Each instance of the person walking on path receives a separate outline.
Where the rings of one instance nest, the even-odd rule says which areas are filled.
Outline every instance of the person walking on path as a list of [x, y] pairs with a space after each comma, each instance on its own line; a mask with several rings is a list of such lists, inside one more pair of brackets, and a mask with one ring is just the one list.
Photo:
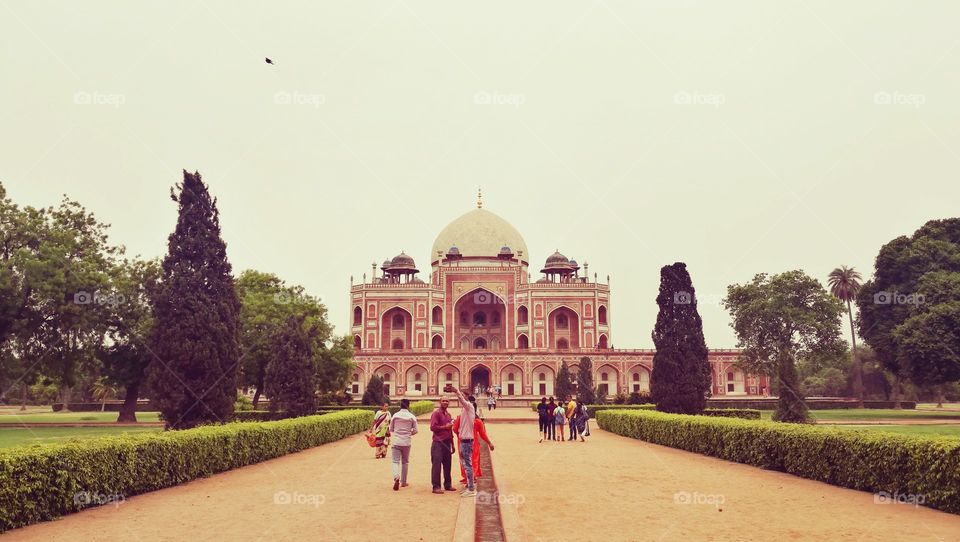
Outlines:
[[380, 411], [376, 412], [370, 431], [375, 436], [375, 458], [377, 459], [386, 457], [388, 445], [388, 439], [390, 435], [389, 428], [390, 427], [391, 415], [389, 411], [389, 403], [384, 402]]
[[[431, 449], [431, 469], [432, 493], [441, 494], [445, 491], [456, 491], [452, 484], [451, 475], [451, 463], [453, 450], [452, 423], [452, 417], [448, 411], [449, 401], [448, 397], [441, 397], [440, 405], [431, 416], [431, 430], [433, 434]], [[443, 489], [441, 489], [441, 470], [443, 475]]]
[[418, 431], [417, 419], [409, 410], [409, 399], [400, 399], [400, 410], [392, 417], [389, 427], [392, 443], [392, 470], [394, 482], [393, 489], [395, 491], [408, 486], [407, 479], [409, 459], [412, 443], [411, 439]]
[[548, 410], [547, 397], [542, 397], [540, 402], [537, 406], [539, 430], [539, 442], [542, 443], [547, 433], [547, 428], [548, 420], [552, 415], [552, 410]]
[[569, 437], [568, 441], [575, 441], [577, 438], [577, 425], [576, 421], [577, 407], [577, 402], [572, 397], [567, 405], [565, 413], [569, 429]]
[[556, 407], [555, 399], [551, 396], [547, 405], [547, 433], [546, 438], [549, 440], [555, 440], [556, 419], [554, 414]]
[[459, 453], [460, 462], [466, 476], [466, 489], [461, 493], [461, 497], [471, 497], [477, 495], [472, 461], [473, 457], [474, 437], [474, 428], [476, 417], [475, 400], [473, 396], [466, 397], [457, 387], [452, 389], [459, 400], [461, 408], [459, 431], [458, 432], [460, 446]]
[[577, 430], [581, 442], [586, 442], [584, 438], [587, 428], [589, 417], [589, 413], [586, 404], [579, 404], [576, 408], [576, 414], [575, 414]]
[[[474, 479], [476, 480], [482, 476], [482, 470], [480, 464], [480, 440], [486, 442], [491, 452], [495, 449], [485, 430], [485, 423], [478, 417], [475, 421], [473, 434], [474, 444], [471, 456], [471, 462], [473, 466]], [[454, 422], [453, 429], [454, 433], [458, 435], [458, 443], [460, 431], [461, 417], [458, 415]], [[463, 463], [461, 462], [460, 466], [461, 472], [461, 483], [465, 485], [467, 481]], [[477, 408], [476, 402], [474, 401], [474, 408]], [[460, 447], [463, 448], [461, 441]]]
[[554, 411], [554, 416], [556, 427], [556, 441], [565, 441], [564, 435], [565, 419], [566, 414], [562, 403], [557, 405]]
[[488, 412], [492, 410], [495, 406], [496, 402], [492, 394], [488, 394], [487, 402]]

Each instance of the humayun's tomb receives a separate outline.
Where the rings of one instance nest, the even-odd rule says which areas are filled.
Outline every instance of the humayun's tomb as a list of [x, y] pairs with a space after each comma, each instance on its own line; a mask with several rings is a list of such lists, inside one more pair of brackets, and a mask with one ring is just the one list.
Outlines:
[[[522, 236], [510, 223], [484, 208], [478, 197], [477, 208], [457, 218], [441, 231], [433, 243], [428, 281], [420, 280], [414, 259], [403, 253], [382, 263], [379, 276], [374, 262], [370, 281], [351, 285], [351, 328], [354, 339], [356, 368], [349, 390], [356, 398], [373, 374], [381, 375], [390, 396], [438, 396], [448, 383], [459, 386], [500, 386], [503, 397], [526, 398], [553, 394], [554, 379], [563, 360], [576, 375], [579, 361], [584, 355], [592, 360], [595, 384], [608, 394], [649, 391], [654, 349], [613, 349], [611, 287], [590, 279], [587, 262], [582, 265], [557, 251], [547, 257], [536, 282], [530, 279], [529, 252]], [[713, 376], [713, 396], [762, 395], [769, 390], [767, 378], [747, 375], [733, 366], [738, 350], [709, 350]]]

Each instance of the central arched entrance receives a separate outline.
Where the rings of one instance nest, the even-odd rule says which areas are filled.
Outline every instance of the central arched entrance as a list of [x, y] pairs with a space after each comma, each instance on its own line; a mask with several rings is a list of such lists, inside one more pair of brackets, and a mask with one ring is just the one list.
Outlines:
[[484, 390], [490, 387], [491, 380], [490, 378], [491, 372], [486, 366], [479, 365], [470, 370], [470, 393], [474, 393], [478, 386], [482, 394]]

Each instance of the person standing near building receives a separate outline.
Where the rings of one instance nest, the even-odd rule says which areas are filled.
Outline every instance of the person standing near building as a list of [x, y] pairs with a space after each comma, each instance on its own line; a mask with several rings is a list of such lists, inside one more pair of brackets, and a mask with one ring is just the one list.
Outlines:
[[539, 432], [539, 443], [542, 443], [547, 433], [548, 420], [552, 415], [552, 409], [548, 410], [547, 398], [545, 396], [541, 398], [541, 402], [537, 405]]
[[[474, 426], [474, 444], [471, 456], [471, 460], [475, 480], [482, 476], [482, 470], [480, 464], [480, 440], [486, 442], [491, 452], [495, 449], [485, 430], [485, 426], [482, 420], [478, 417], [475, 421]], [[454, 422], [453, 428], [454, 434], [459, 435], [460, 431], [461, 416], [457, 416]], [[466, 477], [465, 468], [461, 462], [461, 483], [466, 484]], [[476, 402], [473, 401], [474, 408], [479, 412]]]
[[[431, 416], [431, 430], [433, 434], [433, 439], [431, 449], [431, 480], [434, 494], [441, 494], [445, 491], [456, 491], [452, 484], [451, 475], [451, 463], [453, 450], [452, 423], [452, 417], [448, 411], [449, 401], [448, 397], [441, 397], [440, 405]], [[443, 474], [443, 489], [441, 489], [441, 469]]]
[[460, 461], [466, 476], [466, 489], [461, 493], [461, 497], [472, 497], [477, 495], [472, 461], [473, 457], [474, 437], [474, 429], [476, 417], [475, 400], [473, 396], [466, 397], [457, 387], [452, 389], [459, 400], [461, 408], [459, 431], [458, 431], [460, 446], [459, 455]]
[[491, 394], [488, 395], [487, 402], [488, 411], [492, 410], [495, 406], [496, 402], [491, 392]]
[[561, 400], [561, 403], [557, 404], [554, 413], [554, 418], [556, 426], [556, 441], [564, 441], [564, 429], [566, 416], [564, 407]]
[[547, 405], [547, 440], [555, 440], [556, 417], [555, 417], [556, 403], [554, 397], [551, 396]]
[[408, 487], [407, 479], [409, 458], [412, 442], [412, 436], [418, 433], [417, 419], [409, 410], [409, 399], [400, 399], [400, 409], [392, 418], [389, 426], [392, 442], [392, 470], [394, 481], [393, 490], [398, 491], [400, 487]]
[[577, 403], [575, 399], [571, 398], [568, 403], [566, 409], [565, 414], [569, 428], [569, 441], [575, 441], [577, 438], [577, 425], [576, 421], [577, 409]]

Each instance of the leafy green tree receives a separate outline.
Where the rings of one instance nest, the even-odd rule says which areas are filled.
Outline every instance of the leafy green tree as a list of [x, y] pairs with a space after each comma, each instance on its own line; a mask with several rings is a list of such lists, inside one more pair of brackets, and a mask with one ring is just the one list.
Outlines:
[[107, 383], [124, 388], [124, 402], [121, 406], [117, 422], [136, 422], [137, 401], [143, 389], [147, 367], [153, 360], [153, 354], [147, 346], [153, 323], [153, 309], [151, 299], [158, 287], [161, 270], [158, 260], [123, 260], [113, 269], [111, 285], [119, 301], [111, 312], [107, 323], [106, 340], [99, 350], [98, 356], [103, 365], [103, 372]]
[[[303, 317], [306, 326], [316, 328], [317, 332], [312, 338], [312, 349], [318, 357], [331, 356], [325, 343], [330, 339], [331, 327], [326, 318], [327, 310], [317, 298], [307, 295], [301, 286], [288, 286], [276, 275], [253, 270], [245, 270], [235, 282], [241, 303], [240, 322], [240, 339], [242, 358], [240, 381], [242, 385], [253, 386], [255, 390], [253, 401], [255, 407], [259, 405], [259, 401], [266, 384], [266, 367], [274, 356], [273, 337], [279, 330], [284, 328], [290, 317]], [[336, 385], [340, 376], [330, 369], [330, 359], [323, 359], [318, 365], [318, 383], [324, 388], [329, 387], [331, 378]], [[335, 363], [339, 358], [332, 359]]]
[[270, 399], [270, 412], [283, 412], [286, 417], [298, 417], [316, 413], [315, 358], [314, 340], [319, 331], [315, 326], [306, 324], [304, 317], [291, 316], [284, 327], [278, 330], [273, 337], [273, 348], [275, 353], [266, 369], [266, 391]]
[[873, 350], [878, 361], [895, 376], [894, 399], [896, 407], [900, 407], [902, 378], [923, 385], [939, 385], [960, 379], [960, 292], [960, 218], [929, 221], [910, 237], [901, 236], [883, 245], [876, 259], [873, 278], [862, 286], [857, 299], [859, 314], [857, 322], [861, 336]]
[[558, 372], [555, 385], [555, 394], [559, 400], [564, 400], [568, 397], [573, 395], [574, 385], [571, 373], [565, 361], [561, 361], [561, 366]]
[[706, 406], [706, 398], [710, 395], [711, 371], [708, 359], [708, 352], [702, 330], [702, 321], [697, 309], [697, 300], [690, 276], [684, 263], [679, 262], [661, 268], [661, 280], [657, 302], [660, 309], [652, 335], [656, 350], [651, 378], [651, 393], [657, 409], [664, 412], [691, 414], [701, 414]]
[[379, 375], [375, 374], [370, 377], [361, 400], [362, 405], [381, 405], [384, 403], [389, 401], [389, 397], [384, 392], [384, 384], [382, 379]]
[[333, 338], [325, 343], [321, 343], [317, 364], [316, 380], [317, 390], [323, 395], [334, 395], [344, 392], [356, 366], [353, 360], [353, 345], [352, 334]]
[[163, 259], [161, 280], [154, 301], [154, 321], [150, 343], [155, 359], [148, 366], [149, 388], [168, 428], [183, 429], [206, 423], [227, 421], [232, 418], [237, 386], [237, 368], [240, 362], [239, 341], [239, 321], [240, 306], [221, 234], [216, 200], [211, 197], [199, 174], [184, 172], [183, 182], [177, 185], [178, 193], [171, 191], [171, 197], [179, 206], [179, 215], [175, 231], [169, 236], [168, 255]]
[[828, 284], [831, 294], [845, 303], [849, 320], [854, 365], [853, 370], [853, 384], [854, 392], [858, 400], [858, 406], [862, 409], [864, 398], [863, 375], [862, 364], [858, 355], [852, 308], [852, 303], [856, 298], [862, 283], [862, 277], [855, 269], [843, 266], [834, 269], [828, 276]]
[[589, 357], [581, 357], [578, 367], [577, 382], [577, 401], [586, 404], [597, 404], [597, 392], [594, 383], [592, 362]]
[[733, 328], [743, 349], [739, 362], [751, 372], [777, 376], [779, 402], [773, 419], [786, 422], [807, 422], [808, 414], [799, 385], [796, 361], [800, 358], [842, 354], [844, 346], [840, 338], [841, 317], [844, 309], [841, 301], [828, 293], [820, 282], [797, 270], [774, 275], [757, 274], [752, 281], [742, 285], [730, 285], [724, 305], [731, 312]]

